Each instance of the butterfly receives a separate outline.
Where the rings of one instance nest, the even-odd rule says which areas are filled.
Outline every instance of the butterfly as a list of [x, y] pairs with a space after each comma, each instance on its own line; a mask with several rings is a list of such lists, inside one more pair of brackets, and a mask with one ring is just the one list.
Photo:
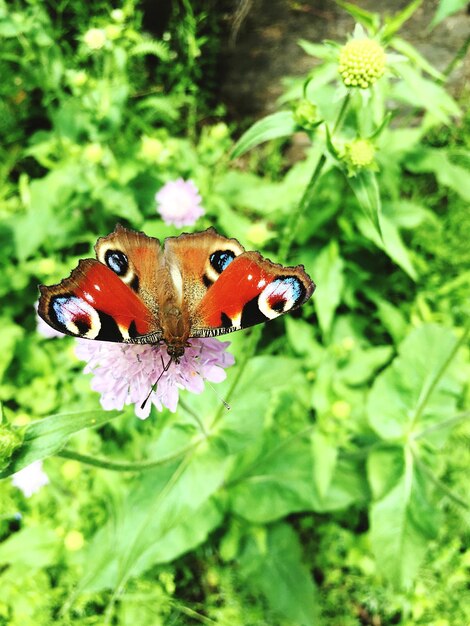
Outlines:
[[188, 339], [221, 335], [273, 319], [298, 307], [309, 299], [316, 287], [302, 266], [286, 267], [273, 263], [256, 252], [246, 251], [237, 240], [223, 237], [212, 227], [204, 231], [166, 238], [162, 246], [158, 240], [143, 233], [130, 230], [118, 224], [113, 233], [99, 239], [95, 245], [96, 259], [82, 259], [69, 276], [56, 285], [39, 287], [41, 294], [37, 312], [51, 327], [65, 334], [88, 339], [139, 344], [165, 343], [170, 360], [178, 363], [188, 345]]

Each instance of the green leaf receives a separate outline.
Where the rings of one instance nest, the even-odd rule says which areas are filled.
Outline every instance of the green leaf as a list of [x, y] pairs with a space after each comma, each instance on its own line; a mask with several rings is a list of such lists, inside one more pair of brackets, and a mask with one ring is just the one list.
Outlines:
[[407, 330], [407, 322], [403, 314], [398, 307], [395, 307], [386, 300], [375, 297], [374, 302], [376, 305], [379, 318], [387, 331], [391, 336], [395, 343], [400, 343], [405, 337]]
[[312, 272], [317, 283], [317, 287], [314, 298], [314, 302], [320, 325], [322, 332], [326, 336], [330, 331], [335, 312], [341, 300], [344, 283], [344, 261], [340, 255], [338, 243], [333, 239], [318, 255], [313, 263]]
[[232, 159], [237, 158], [254, 147], [262, 143], [272, 139], [288, 136], [293, 134], [297, 128], [292, 111], [280, 111], [264, 118], [258, 121], [243, 134], [234, 147], [231, 154]]
[[325, 435], [316, 429], [311, 436], [312, 455], [314, 460], [313, 467], [313, 479], [320, 497], [323, 498], [326, 494], [330, 486], [336, 466], [338, 454], [338, 449]]
[[153, 55], [163, 61], [169, 62], [172, 59], [171, 52], [167, 43], [154, 39], [140, 41], [140, 42], [130, 49], [129, 56], [138, 56]]
[[421, 107], [433, 115], [437, 121], [446, 124], [451, 123], [451, 117], [461, 117], [461, 111], [454, 99], [448, 94], [444, 88], [435, 82], [428, 79], [424, 78], [420, 72], [408, 63], [400, 63], [395, 66], [397, 71], [401, 76], [404, 81], [399, 81], [394, 85], [393, 96], [409, 104], [414, 107]]
[[[203, 541], [212, 528], [220, 522], [220, 514], [208, 501], [223, 482], [229, 456], [215, 446], [201, 445], [190, 450], [181, 460], [141, 474], [128, 492], [117, 514], [98, 532], [82, 555], [87, 571], [80, 584], [80, 591], [95, 591], [107, 588], [118, 588], [131, 577], [137, 575], [155, 563], [173, 558]], [[181, 436], [177, 436], [178, 446], [181, 447]], [[191, 439], [186, 436], [186, 444], [191, 443]]]
[[306, 53], [317, 58], [324, 59], [329, 59], [335, 56], [336, 52], [329, 46], [324, 44], [325, 43], [319, 44], [313, 43], [304, 39], [300, 39], [297, 43]]
[[397, 37], [392, 40], [391, 44], [394, 49], [408, 58], [412, 63], [437, 80], [441, 81], [445, 81], [445, 76], [427, 61], [427, 59], [420, 54], [417, 49], [408, 42], [400, 38]]
[[347, 11], [351, 15], [361, 24], [366, 28], [371, 30], [373, 34], [377, 31], [380, 23], [379, 17], [377, 13], [370, 12], [357, 6], [357, 5], [340, 0], [336, 0], [337, 4]]
[[346, 366], [340, 370], [339, 374], [342, 381], [352, 386], [360, 385], [368, 381], [378, 369], [384, 366], [390, 359], [393, 353], [393, 348], [390, 346], [377, 346], [366, 349], [354, 349]]
[[438, 529], [437, 510], [431, 506], [426, 491], [426, 484], [420, 472], [413, 467], [413, 460], [410, 452], [405, 452], [395, 449], [371, 453], [368, 466], [368, 472], [371, 483], [379, 493], [385, 492], [385, 495], [372, 505], [370, 512], [370, 532], [372, 547], [376, 556], [377, 564], [384, 575], [398, 588], [410, 588], [425, 554], [429, 541], [435, 537]]
[[381, 219], [382, 225], [383, 238], [381, 238], [370, 222], [361, 216], [356, 218], [357, 225], [362, 234], [373, 242], [377, 247], [381, 249], [414, 280], [417, 280], [417, 274], [411, 260], [407, 249], [404, 244], [398, 229], [396, 226], [387, 216], [383, 215]]
[[436, 177], [439, 183], [444, 186], [449, 187], [467, 202], [470, 202], [470, 177], [468, 169], [454, 163], [450, 160], [449, 155], [444, 149], [438, 149], [426, 148], [419, 151], [415, 151], [406, 158], [406, 167], [414, 173], [432, 172]]
[[25, 431], [23, 445], [15, 453], [11, 463], [5, 470], [0, 473], [0, 478], [4, 478], [18, 471], [37, 460], [53, 455], [63, 448], [72, 434], [87, 428], [96, 428], [123, 414], [118, 411], [92, 410], [91, 411], [73, 412], [53, 415], [28, 425]]
[[0, 381], [1, 381], [14, 356], [17, 343], [23, 337], [24, 331], [21, 327], [13, 323], [5, 318], [1, 318], [0, 329], [0, 343], [2, 354], [2, 358], [0, 361]]
[[381, 35], [384, 42], [387, 42], [415, 12], [419, 8], [423, 1], [424, 0], [414, 0], [407, 5], [393, 16], [385, 18], [385, 25], [382, 31]]
[[368, 396], [367, 411], [369, 422], [376, 432], [386, 441], [395, 441], [407, 436], [411, 432], [418, 432], [422, 427], [439, 422], [455, 414], [461, 387], [456, 370], [457, 366], [453, 363], [444, 371], [442, 370], [456, 345], [456, 339], [451, 331], [438, 325], [428, 324], [415, 329], [399, 346], [399, 354], [388, 368], [377, 377]]
[[295, 532], [286, 524], [279, 524], [265, 530], [260, 528], [260, 533], [266, 532], [266, 536], [260, 540], [253, 536], [249, 539], [240, 559], [240, 573], [250, 587], [264, 595], [272, 611], [288, 620], [289, 626], [314, 626], [319, 623], [319, 598], [309, 570], [302, 562], [302, 554], [301, 545]]
[[375, 173], [369, 170], [359, 171], [355, 176], [347, 177], [348, 182], [352, 189], [360, 206], [375, 229], [379, 238], [382, 238], [382, 209], [380, 192]]
[[53, 564], [62, 541], [57, 533], [51, 528], [47, 526], [34, 526], [25, 528], [14, 534], [0, 544], [0, 564], [5, 565], [16, 565], [20, 564], [28, 566], [33, 571]]
[[468, 4], [468, 0], [440, 0], [438, 7], [431, 23], [431, 27], [433, 28], [440, 24], [443, 20], [459, 11], [464, 9]]

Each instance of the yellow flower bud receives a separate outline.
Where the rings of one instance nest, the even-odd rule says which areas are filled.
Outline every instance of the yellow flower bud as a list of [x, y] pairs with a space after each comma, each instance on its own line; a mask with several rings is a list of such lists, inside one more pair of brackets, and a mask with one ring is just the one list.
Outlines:
[[103, 148], [100, 144], [96, 143], [91, 143], [86, 146], [83, 152], [85, 159], [92, 163], [97, 164], [101, 163], [105, 153]]
[[359, 170], [368, 169], [375, 170], [377, 169], [374, 158], [375, 158], [375, 146], [370, 140], [364, 139], [356, 139], [346, 144], [342, 156], [343, 159], [347, 165], [349, 175], [354, 176]]
[[106, 40], [106, 34], [104, 30], [96, 28], [92, 28], [87, 31], [84, 35], [83, 39], [86, 45], [92, 50], [98, 50], [104, 47]]
[[159, 139], [155, 138], [144, 135], [141, 140], [140, 154], [144, 160], [150, 161], [152, 162], [156, 161], [161, 154], [164, 149], [164, 143]]
[[347, 402], [342, 400], [338, 400], [333, 403], [331, 407], [331, 411], [333, 416], [339, 419], [345, 419], [349, 417], [351, 413], [351, 405]]
[[250, 226], [246, 234], [248, 240], [252, 243], [257, 246], [263, 246], [271, 237], [272, 239], [272, 234], [263, 222], [259, 222], [254, 224]]
[[81, 471], [81, 464], [74, 460], [66, 460], [61, 468], [61, 472], [65, 479], [72, 480], [76, 479], [80, 475]]
[[297, 125], [306, 130], [312, 130], [318, 126], [320, 121], [318, 117], [318, 111], [316, 105], [306, 99], [303, 99], [298, 102], [294, 109], [294, 119]]
[[79, 531], [75, 530], [71, 530], [65, 535], [64, 540], [64, 544], [66, 549], [70, 551], [78, 551], [84, 546], [85, 542], [83, 534]]
[[366, 89], [376, 82], [384, 73], [385, 69], [386, 57], [384, 49], [374, 40], [363, 38], [365, 39], [353, 39], [343, 46], [340, 52], [338, 70], [342, 78], [344, 84], [348, 87], [358, 87], [362, 89]]

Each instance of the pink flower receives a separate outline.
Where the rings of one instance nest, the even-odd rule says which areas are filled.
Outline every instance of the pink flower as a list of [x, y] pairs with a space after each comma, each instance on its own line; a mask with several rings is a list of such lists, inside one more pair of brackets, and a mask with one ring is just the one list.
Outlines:
[[[176, 411], [180, 389], [186, 389], [198, 395], [204, 388], [204, 380], [221, 383], [226, 377], [225, 368], [235, 363], [233, 355], [225, 351], [230, 342], [220, 342], [212, 337], [202, 339], [192, 339], [179, 363], [172, 362], [166, 372], [161, 375], [170, 358], [164, 344], [152, 345], [119, 344], [78, 339], [75, 352], [79, 358], [87, 362], [84, 373], [93, 372], [91, 388], [101, 394], [101, 404], [105, 410], [122, 409], [125, 405], [134, 404], [136, 415], [143, 420], [149, 416], [152, 403], [160, 412], [165, 405], [172, 413]], [[142, 410], [141, 405], [147, 397], [158, 378], [159, 382]]]
[[12, 480], [12, 484], [21, 490], [27, 498], [29, 497], [41, 489], [41, 488], [49, 483], [49, 479], [43, 468], [43, 462], [39, 460], [29, 465], [13, 475]]
[[157, 203], [157, 209], [167, 225], [173, 224], [178, 227], [185, 226], [191, 226], [204, 214], [204, 210], [200, 205], [201, 201], [201, 197], [196, 186], [192, 180], [185, 181], [181, 178], [174, 181], [167, 182], [155, 196]]
[[34, 305], [36, 312], [36, 323], [37, 321], [36, 329], [39, 334], [48, 339], [53, 338], [64, 338], [66, 335], [56, 330], [47, 324], [37, 313], [38, 305], [38, 301], [36, 301]]

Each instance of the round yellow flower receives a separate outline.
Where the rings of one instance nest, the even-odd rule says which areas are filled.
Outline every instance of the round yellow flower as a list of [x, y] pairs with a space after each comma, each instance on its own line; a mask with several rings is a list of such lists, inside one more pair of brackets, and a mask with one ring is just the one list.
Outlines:
[[103, 158], [105, 154], [104, 148], [100, 144], [96, 143], [90, 143], [83, 149], [83, 154], [86, 160], [94, 164], [98, 164], [101, 163]]
[[351, 413], [351, 405], [347, 402], [342, 400], [338, 400], [333, 403], [331, 407], [331, 411], [334, 417], [341, 419], [345, 419], [349, 417]]
[[104, 30], [96, 28], [92, 28], [87, 31], [84, 36], [83, 39], [86, 45], [92, 50], [97, 50], [102, 49], [106, 42], [106, 34]]
[[71, 530], [65, 535], [64, 540], [64, 544], [66, 549], [70, 551], [78, 551], [84, 546], [85, 542], [83, 534], [79, 531], [75, 530]]
[[384, 49], [374, 40], [363, 38], [365, 39], [354, 39], [350, 41], [341, 49], [339, 59], [339, 66], [338, 70], [346, 87], [357, 87], [366, 89], [376, 82], [384, 73], [385, 69], [386, 57]]

